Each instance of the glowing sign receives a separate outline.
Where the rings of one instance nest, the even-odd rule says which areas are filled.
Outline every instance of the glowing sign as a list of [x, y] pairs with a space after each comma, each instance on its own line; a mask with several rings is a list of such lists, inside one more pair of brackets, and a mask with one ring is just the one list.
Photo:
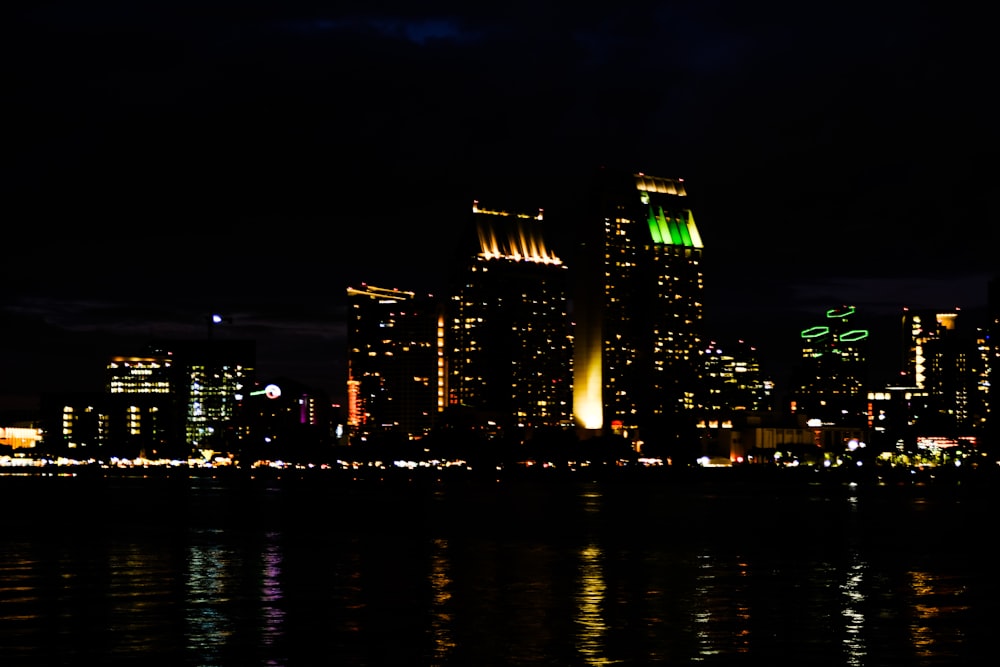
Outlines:
[[839, 336], [839, 340], [843, 342], [851, 342], [864, 339], [868, 337], [869, 333], [868, 331], [859, 329], [860, 330], [852, 330], [844, 333]]
[[846, 317], [854, 313], [856, 309], [852, 306], [845, 306], [841, 308], [831, 309], [826, 312], [826, 316], [829, 318], [839, 318]]
[[276, 399], [281, 396], [281, 392], [280, 387], [274, 384], [270, 384], [265, 387], [264, 392], [266, 397], [270, 399]]
[[816, 326], [808, 329], [804, 330], [800, 334], [802, 338], [815, 338], [823, 336], [829, 334], [829, 327], [821, 326]]

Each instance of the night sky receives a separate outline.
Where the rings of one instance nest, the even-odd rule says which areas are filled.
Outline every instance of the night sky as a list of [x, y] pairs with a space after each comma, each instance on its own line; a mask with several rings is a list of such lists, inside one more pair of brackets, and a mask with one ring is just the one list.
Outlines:
[[833, 306], [848, 302], [888, 327], [875, 336], [893, 339], [901, 307], [981, 309], [998, 263], [993, 23], [939, 3], [637, 2], [599, 9], [543, 3], [380, 3], [377, 12], [361, 2], [37, 2], [3, 10], [7, 171], [3, 179], [3, 280], [0, 289], [0, 409], [29, 406], [40, 391], [101, 389], [101, 341], [147, 336], [188, 338], [205, 335], [205, 315], [217, 309], [233, 319], [217, 336], [257, 339], [259, 375], [290, 378], [343, 393], [345, 288], [362, 283], [434, 293], [474, 198], [493, 208], [544, 208], [552, 249], [570, 259], [587, 177], [601, 165], [685, 179], [706, 248], [706, 319], [719, 338], [744, 337], [775, 361], [797, 345], [797, 331]]

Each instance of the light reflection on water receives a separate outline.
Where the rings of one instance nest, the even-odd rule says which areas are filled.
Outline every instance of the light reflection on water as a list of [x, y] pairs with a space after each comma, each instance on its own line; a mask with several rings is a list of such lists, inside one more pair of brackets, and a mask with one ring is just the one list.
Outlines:
[[[979, 650], [991, 641], [997, 588], [985, 550], [990, 536], [974, 531], [997, 505], [983, 505], [963, 524], [948, 498], [887, 499], [867, 496], [857, 489], [812, 496], [746, 495], [588, 483], [556, 486], [403, 486], [386, 499], [378, 489], [257, 489], [183, 488], [174, 500], [191, 511], [153, 528], [57, 532], [30, 523], [15, 524], [0, 542], [0, 664], [124, 664], [138, 657], [206, 667], [332, 663], [358, 665], [642, 664], [743, 661], [838, 665], [979, 664]], [[942, 538], [932, 539], [938, 526], [948, 527]]]
[[431, 541], [432, 546], [429, 578], [429, 582], [433, 593], [432, 604], [431, 625], [434, 642], [434, 661], [436, 665], [446, 662], [455, 645], [452, 627], [453, 622], [450, 601], [452, 596], [451, 591], [453, 583], [449, 576], [450, 565], [448, 559], [448, 539], [436, 538]]

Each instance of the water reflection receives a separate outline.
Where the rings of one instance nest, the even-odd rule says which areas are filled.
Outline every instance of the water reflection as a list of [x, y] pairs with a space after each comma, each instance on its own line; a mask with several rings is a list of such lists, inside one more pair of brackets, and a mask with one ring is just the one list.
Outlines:
[[441, 488], [435, 497], [417, 485], [399, 489], [392, 503], [437, 502], [436, 516], [477, 518], [464, 524], [318, 521], [316, 507], [342, 508], [344, 516], [373, 501], [354, 486], [287, 495], [287, 490], [247, 488], [238, 499], [269, 506], [263, 520], [244, 503], [202, 488], [191, 518], [174, 519], [161, 530], [130, 524], [72, 535], [24, 524], [0, 538], [0, 665], [124, 664], [142, 660], [209, 667], [332, 663], [358, 665], [407, 664], [728, 664], [888, 665], [971, 664], [992, 644], [998, 586], [992, 574], [986, 518], [964, 522], [948, 499], [874, 501], [870, 492], [794, 499], [760, 494], [746, 513], [767, 519], [745, 524], [728, 520], [745, 497], [585, 483], [581, 486]]
[[[152, 638], [158, 638], [162, 641], [169, 636], [170, 627], [167, 623], [174, 600], [171, 592], [175, 585], [176, 569], [169, 552], [153, 552], [135, 544], [114, 545], [107, 555], [107, 564], [109, 575], [106, 603], [107, 636], [112, 638], [113, 653], [128, 654], [136, 649], [149, 647]], [[79, 583], [71, 581], [82, 573], [74, 567], [75, 572], [64, 574], [65, 587], [64, 594], [73, 595]]]
[[227, 639], [233, 631], [233, 619], [226, 615], [224, 606], [229, 592], [227, 588], [233, 574], [228, 571], [233, 565], [235, 554], [220, 543], [221, 528], [197, 531], [197, 537], [201, 538], [188, 547], [186, 587], [186, 626], [187, 648], [200, 656], [205, 666], [214, 665]]
[[731, 653], [747, 653], [750, 648], [750, 606], [746, 596], [746, 589], [748, 574], [748, 563], [738, 556], [733, 564], [724, 561], [716, 552], [700, 553], [697, 558], [691, 616], [698, 645], [698, 654], [694, 659], [701, 662], [708, 657]]
[[455, 642], [452, 631], [451, 590], [453, 583], [449, 575], [450, 565], [448, 559], [448, 540], [440, 538], [432, 541], [429, 581], [433, 593], [431, 617], [431, 628], [434, 641], [434, 656], [436, 664], [441, 664], [446, 660], [455, 647]]
[[268, 532], [263, 552], [261, 593], [260, 597], [261, 615], [261, 643], [266, 648], [273, 647], [284, 634], [285, 611], [279, 606], [284, 597], [281, 582], [282, 551], [278, 540], [280, 534], [275, 532]]
[[966, 589], [961, 579], [950, 575], [936, 574], [924, 571], [909, 571], [910, 586], [913, 597], [910, 630], [911, 639], [916, 655], [920, 658], [930, 658], [944, 652], [957, 651], [965, 640], [963, 628], [963, 615], [969, 611], [969, 606], [963, 603]]
[[[592, 541], [578, 552], [578, 580], [576, 596], [576, 642], [577, 650], [587, 665], [605, 665], [613, 663], [605, 655], [605, 636], [609, 628], [604, 617], [605, 591], [606, 587], [604, 579], [601, 547]], [[600, 514], [602, 497], [600, 492], [591, 486], [581, 494], [583, 512], [591, 522], [596, 520], [594, 516]]]
[[846, 580], [840, 585], [843, 607], [841, 612], [845, 622], [845, 635], [843, 639], [844, 652], [849, 665], [865, 665], [866, 649], [863, 634], [865, 623], [865, 616], [862, 607], [865, 602], [866, 596], [862, 589], [867, 564], [856, 551], [852, 550], [850, 562], [846, 570]]
[[587, 665], [600, 665], [613, 664], [604, 655], [604, 639], [608, 628], [603, 615], [603, 607], [605, 595], [605, 586], [602, 570], [600, 546], [591, 543], [579, 551], [579, 582], [576, 597], [577, 648]]

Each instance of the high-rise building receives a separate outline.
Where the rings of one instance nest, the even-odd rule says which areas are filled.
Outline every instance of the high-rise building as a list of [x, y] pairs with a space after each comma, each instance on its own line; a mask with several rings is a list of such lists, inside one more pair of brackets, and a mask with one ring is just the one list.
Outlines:
[[793, 389], [793, 410], [826, 425], [856, 427], [866, 425], [868, 418], [866, 386], [868, 370], [867, 345], [869, 331], [855, 325], [856, 307], [846, 305], [827, 310], [823, 323], [800, 331], [802, 349]]
[[927, 394], [926, 405], [913, 415], [914, 423], [921, 435], [951, 436], [966, 435], [981, 435], [986, 427], [987, 420], [989, 380], [989, 347], [986, 331], [981, 328], [962, 328], [960, 311], [905, 310], [903, 317], [904, 336], [907, 342], [903, 376], [913, 387]]
[[725, 347], [714, 341], [710, 341], [703, 354], [703, 392], [702, 408], [710, 413], [728, 410], [741, 411], [763, 411], [772, 409], [773, 382], [765, 378], [762, 372], [756, 349], [741, 339]]
[[448, 317], [448, 405], [497, 416], [505, 425], [527, 429], [570, 424], [571, 408], [572, 356], [568, 312], [567, 266], [547, 245], [542, 232], [543, 212], [523, 213], [482, 207], [478, 202], [473, 202], [470, 241], [461, 248], [461, 268], [451, 289]]
[[[105, 390], [108, 395], [107, 439], [120, 453], [155, 458], [185, 451], [175, 445], [180, 441], [177, 414], [178, 379], [173, 368], [174, 360], [168, 353], [128, 356], [114, 356], [108, 362], [105, 373]], [[71, 411], [63, 416], [68, 419]]]
[[255, 382], [256, 344], [252, 340], [199, 340], [172, 341], [161, 349], [175, 358], [175, 368], [179, 377], [177, 386], [184, 417], [184, 430], [187, 446], [194, 451], [208, 449], [224, 449], [236, 446], [240, 406]]
[[392, 432], [411, 437], [423, 437], [431, 428], [444, 403], [444, 377], [443, 344], [440, 337], [441, 313], [437, 302], [430, 296], [418, 297], [414, 292], [363, 285], [348, 288], [348, 418], [349, 436], [353, 442], [363, 441], [374, 434]]
[[939, 311], [913, 310], [905, 308], [902, 315], [903, 362], [900, 375], [904, 385], [923, 389], [927, 387], [928, 359], [928, 346], [933, 347], [933, 342], [939, 340], [955, 331], [958, 319], [958, 312], [953, 311], [943, 312]]
[[580, 229], [582, 246], [573, 269], [577, 288], [573, 301], [574, 335], [574, 415], [579, 426], [588, 431], [618, 432], [634, 440], [644, 428], [648, 435], [672, 431], [696, 407], [702, 346], [703, 242], [691, 211], [684, 180], [601, 169], [598, 174], [589, 220]]

